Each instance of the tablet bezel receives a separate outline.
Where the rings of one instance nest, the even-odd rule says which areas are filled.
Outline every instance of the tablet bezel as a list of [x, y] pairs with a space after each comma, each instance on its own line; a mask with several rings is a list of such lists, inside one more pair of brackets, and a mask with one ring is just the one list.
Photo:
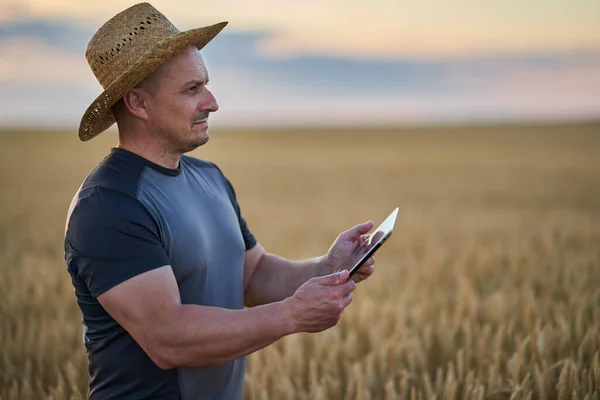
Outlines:
[[383, 236], [377, 239], [377, 241], [373, 247], [358, 260], [356, 264], [349, 269], [349, 278], [375, 253], [392, 234], [399, 208], [397, 207], [386, 218], [369, 236], [351, 255], [347, 257], [337, 270], [339, 271], [343, 270], [346, 263], [356, 255], [356, 253], [368, 243], [368, 246], [371, 246], [371, 241], [375, 238], [376, 234], [389, 226], [389, 230], [385, 232]]

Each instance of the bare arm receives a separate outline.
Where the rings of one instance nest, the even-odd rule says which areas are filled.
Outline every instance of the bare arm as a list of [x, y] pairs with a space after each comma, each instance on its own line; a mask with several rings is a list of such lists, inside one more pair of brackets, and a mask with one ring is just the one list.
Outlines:
[[350, 280], [346, 282], [347, 275], [322, 277], [307, 283], [294, 297], [284, 301], [250, 309], [232, 310], [214, 307], [181, 304], [178, 287], [171, 268], [167, 265], [132, 278], [114, 287], [98, 297], [99, 302], [116, 321], [124, 327], [157, 365], [164, 369], [179, 367], [208, 366], [221, 364], [248, 354], [265, 347], [285, 335], [301, 331], [315, 332], [326, 329], [336, 324], [343, 310], [351, 301], [351, 293], [355, 284]]
[[252, 249], [246, 252], [244, 271], [245, 271], [245, 304], [250, 307], [268, 304], [281, 301], [293, 295], [300, 286], [313, 277], [326, 275], [332, 272], [331, 267], [326, 261], [324, 256], [301, 261], [291, 261], [271, 253], [267, 253], [260, 244], [256, 244]]
[[[258, 243], [251, 249], [246, 251], [244, 263], [244, 301], [247, 306], [252, 307], [281, 301], [293, 295], [298, 288], [311, 278], [329, 274], [338, 269], [343, 262], [367, 237], [366, 233], [371, 229], [373, 224], [369, 221], [351, 228], [338, 236], [326, 255], [302, 261], [291, 261], [270, 253], [265, 252], [264, 248]], [[370, 277], [374, 271], [374, 257], [370, 257], [351, 278], [357, 283]]]

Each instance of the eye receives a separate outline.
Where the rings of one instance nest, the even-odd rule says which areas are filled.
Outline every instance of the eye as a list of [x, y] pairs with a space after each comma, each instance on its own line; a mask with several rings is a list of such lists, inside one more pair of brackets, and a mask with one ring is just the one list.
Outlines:
[[187, 89], [187, 92], [191, 94], [196, 94], [198, 90], [198, 85], [195, 85]]

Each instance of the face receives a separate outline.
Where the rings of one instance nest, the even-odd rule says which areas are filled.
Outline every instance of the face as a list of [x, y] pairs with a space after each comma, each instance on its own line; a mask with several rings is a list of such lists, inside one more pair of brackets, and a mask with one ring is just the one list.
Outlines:
[[194, 47], [189, 47], [181, 53], [173, 57], [150, 76], [149, 83], [142, 83], [141, 87], [150, 86], [144, 89], [147, 107], [147, 123], [150, 130], [162, 143], [167, 151], [174, 153], [186, 153], [208, 142], [208, 121], [209, 113], [217, 111], [218, 106], [215, 98], [206, 86], [209, 80], [207, 70], [199, 51]]

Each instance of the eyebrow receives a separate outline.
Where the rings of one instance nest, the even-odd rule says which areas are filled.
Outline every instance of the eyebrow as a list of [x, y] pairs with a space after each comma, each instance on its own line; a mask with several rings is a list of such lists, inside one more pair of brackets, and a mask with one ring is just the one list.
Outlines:
[[204, 80], [191, 80], [185, 83], [183, 86], [185, 88], [192, 86], [207, 84], [209, 83], [209, 79]]

